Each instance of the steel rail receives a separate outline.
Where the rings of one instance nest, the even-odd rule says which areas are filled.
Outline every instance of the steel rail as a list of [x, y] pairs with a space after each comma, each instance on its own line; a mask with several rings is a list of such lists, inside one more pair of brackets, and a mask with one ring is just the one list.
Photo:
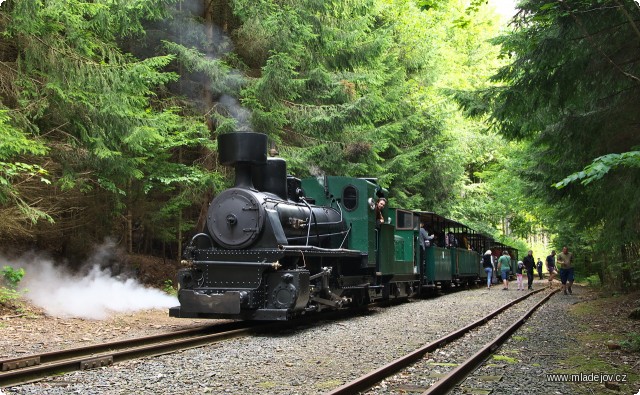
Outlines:
[[[117, 342], [64, 351], [57, 353], [53, 351], [34, 358], [45, 356], [46, 363], [38, 362], [29, 366], [6, 371], [0, 373], [0, 388], [22, 384], [35, 381], [51, 375], [106, 366], [130, 359], [163, 354], [175, 351], [204, 345], [245, 335], [254, 329], [252, 327], [233, 329], [222, 332], [193, 334], [180, 333], [170, 337], [174, 334], [156, 336], [156, 342], [149, 338], [135, 339], [130, 343], [126, 340]], [[92, 348], [102, 350], [97, 352], [90, 352]], [[114, 345], [114, 349], [108, 349], [108, 345]]]
[[133, 347], [165, 341], [171, 340], [181, 336], [185, 337], [230, 330], [242, 327], [238, 322], [232, 322], [219, 325], [202, 327], [137, 338], [116, 341], [62, 350], [48, 352], [26, 356], [0, 360], [0, 372], [4, 372], [32, 366], [39, 364], [51, 363], [79, 356], [101, 353], [128, 347]]
[[52, 352], [0, 361], [0, 365], [5, 371], [0, 371], [0, 388], [8, 387], [35, 381], [51, 375], [101, 367], [128, 360], [148, 356], [154, 356], [191, 348], [208, 345], [217, 342], [248, 335], [253, 333], [279, 331], [316, 322], [327, 320], [337, 320], [351, 316], [354, 311], [340, 310], [301, 318], [296, 320], [272, 322], [238, 321], [212, 326], [114, 342]]
[[557, 289], [551, 292], [529, 310], [519, 319], [510, 326], [501, 334], [483, 346], [479, 351], [443, 377], [422, 393], [423, 395], [440, 394], [447, 393], [466, 378], [469, 374], [478, 368], [484, 361], [488, 357], [510, 337], [532, 314], [554, 294], [561, 289]]
[[426, 354], [444, 346], [449, 343], [460, 338], [473, 329], [483, 325], [488, 321], [507, 309], [537, 293], [547, 290], [547, 287], [532, 291], [506, 304], [487, 315], [472, 323], [462, 328], [448, 334], [414, 351], [354, 380], [326, 393], [326, 395], [350, 395], [370, 388], [377, 383], [406, 367], [416, 362]]

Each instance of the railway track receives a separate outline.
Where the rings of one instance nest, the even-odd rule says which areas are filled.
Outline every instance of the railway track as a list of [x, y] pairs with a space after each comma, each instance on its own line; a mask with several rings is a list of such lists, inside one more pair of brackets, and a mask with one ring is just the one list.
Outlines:
[[[462, 328], [448, 334], [422, 347], [379, 368], [327, 393], [327, 395], [343, 395], [359, 393], [365, 393], [391, 377], [412, 377], [416, 372], [423, 372], [424, 369], [415, 367], [424, 357], [454, 342], [465, 341], [465, 336], [474, 330], [480, 329], [488, 323], [513, 306], [541, 292], [548, 291], [545, 287], [524, 295], [508, 303], [476, 321]], [[444, 375], [438, 375], [437, 379], [433, 384], [421, 386], [411, 384], [401, 385], [402, 378], [393, 381], [398, 393], [406, 393], [441, 394], [446, 393], [452, 389], [474, 370], [503, 343], [532, 315], [534, 311], [547, 301], [558, 289], [546, 295], [509, 326], [500, 330], [500, 334], [485, 344], [478, 347], [478, 351], [461, 363], [441, 365], [452, 365], [452, 369]], [[389, 394], [389, 387], [383, 391]], [[376, 393], [373, 389], [370, 393]]]
[[0, 360], [0, 388], [18, 385], [36, 381], [49, 376], [112, 365], [121, 362], [138, 358], [165, 354], [191, 348], [213, 344], [222, 341], [258, 333], [272, 333], [313, 324], [320, 321], [345, 319], [353, 316], [354, 310], [328, 312], [291, 321], [266, 322], [258, 321], [238, 321], [158, 335], [136, 338], [94, 345], [15, 358]]
[[[265, 333], [286, 330], [324, 320], [337, 320], [352, 317], [354, 311], [328, 312], [327, 313], [292, 322], [281, 322], [265, 324], [264, 322], [234, 322], [158, 335], [89, 346], [22, 357], [0, 360], [0, 388], [18, 385], [40, 380], [46, 377], [81, 370], [91, 369], [110, 365], [133, 359], [169, 353], [185, 349], [208, 345], [221, 341], [262, 332]], [[438, 340], [440, 346], [452, 341], [454, 337]], [[497, 311], [479, 321], [487, 320], [501, 311]], [[508, 304], [509, 307], [526, 297], [522, 297]], [[393, 303], [388, 303], [383, 306], [393, 305]]]
[[70, 349], [36, 354], [18, 358], [0, 360], [0, 388], [34, 381], [51, 375], [106, 366], [127, 360], [147, 356], [158, 355], [175, 351], [199, 346], [246, 335], [257, 328], [257, 324], [245, 322], [231, 322], [223, 324], [174, 332], [165, 334], [136, 338]]
[[[367, 311], [367, 308], [326, 312], [292, 321], [267, 323], [258, 321], [237, 321], [151, 336], [116, 341], [69, 349], [0, 360], [0, 388], [24, 384], [54, 375], [102, 367], [132, 359], [169, 353], [190, 348], [213, 344], [217, 342], [249, 335], [253, 333], [279, 331], [306, 325], [325, 320], [337, 320], [352, 317], [355, 312]], [[398, 301], [387, 301], [383, 303], [374, 303], [367, 307], [387, 307], [395, 305]]]

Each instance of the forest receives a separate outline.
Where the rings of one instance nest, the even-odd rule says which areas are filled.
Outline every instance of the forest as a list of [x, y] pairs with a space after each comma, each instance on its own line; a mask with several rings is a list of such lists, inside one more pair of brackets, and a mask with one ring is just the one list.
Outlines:
[[300, 178], [320, 174], [375, 177], [389, 191], [392, 206], [437, 212], [542, 258], [566, 245], [573, 251], [579, 276], [623, 290], [640, 289], [640, 5], [630, 0], [520, 0], [513, 17], [505, 21], [487, 1], [432, 0], [7, 0], [0, 3], [0, 250], [5, 256], [40, 250], [71, 263], [84, 259], [92, 247], [110, 240], [126, 253], [158, 256], [176, 261], [195, 230], [202, 228], [208, 204], [214, 195], [232, 183], [233, 172], [217, 162], [216, 136], [233, 131], [255, 131], [269, 135], [270, 150], [288, 161], [288, 171]]

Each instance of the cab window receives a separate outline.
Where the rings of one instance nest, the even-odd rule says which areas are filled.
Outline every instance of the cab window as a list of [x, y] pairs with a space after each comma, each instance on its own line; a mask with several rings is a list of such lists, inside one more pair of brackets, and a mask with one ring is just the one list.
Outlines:
[[342, 201], [344, 206], [347, 211], [352, 211], [356, 209], [358, 205], [358, 191], [353, 185], [349, 185], [344, 188], [343, 192]]
[[396, 228], [400, 230], [411, 230], [414, 228], [413, 223], [413, 213], [408, 211], [396, 210]]

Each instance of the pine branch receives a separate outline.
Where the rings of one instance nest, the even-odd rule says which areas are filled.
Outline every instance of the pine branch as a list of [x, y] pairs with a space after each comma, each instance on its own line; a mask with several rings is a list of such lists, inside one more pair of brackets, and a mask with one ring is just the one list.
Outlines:
[[640, 40], [640, 31], [631, 17], [624, 6], [621, 4], [619, 0], [615, 0], [618, 5], [619, 5], [619, 9], [625, 16], [635, 33], [639, 40]]
[[625, 71], [608, 56], [595, 42], [592, 36], [585, 27], [580, 18], [575, 14], [574, 10], [570, 9], [564, 0], [559, 0], [560, 3], [576, 22], [585, 35], [587, 39], [595, 50], [601, 54], [604, 59], [623, 75], [639, 83], [640, 83], [640, 78]]

